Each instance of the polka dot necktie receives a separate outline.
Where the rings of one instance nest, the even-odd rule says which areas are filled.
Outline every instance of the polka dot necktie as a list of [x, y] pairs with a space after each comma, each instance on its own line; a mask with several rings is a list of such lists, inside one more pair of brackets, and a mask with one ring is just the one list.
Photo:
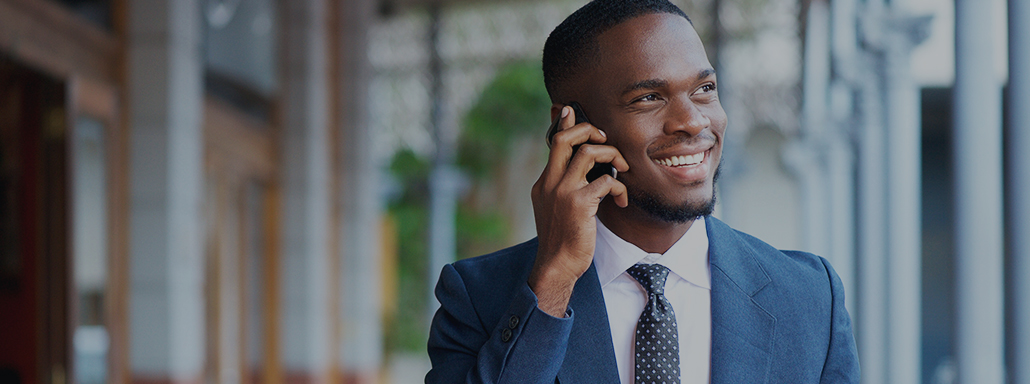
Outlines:
[[674, 310], [664, 294], [664, 287], [670, 269], [659, 264], [637, 264], [626, 271], [648, 291], [648, 302], [638, 321], [635, 342], [635, 384], [659, 384], [680, 383], [680, 373], [678, 332]]

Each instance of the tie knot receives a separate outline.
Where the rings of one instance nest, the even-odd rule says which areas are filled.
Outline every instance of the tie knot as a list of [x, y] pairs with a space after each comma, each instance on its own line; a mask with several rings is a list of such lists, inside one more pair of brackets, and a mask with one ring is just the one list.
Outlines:
[[649, 294], [664, 295], [664, 288], [669, 271], [668, 267], [658, 264], [635, 264], [626, 271], [641, 284]]

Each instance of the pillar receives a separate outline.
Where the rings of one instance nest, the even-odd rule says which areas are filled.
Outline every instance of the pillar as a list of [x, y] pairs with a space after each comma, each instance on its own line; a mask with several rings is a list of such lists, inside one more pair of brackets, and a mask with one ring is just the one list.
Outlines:
[[341, 257], [342, 301], [340, 306], [341, 326], [340, 364], [346, 383], [376, 383], [382, 359], [381, 289], [382, 279], [380, 241], [380, 226], [384, 203], [380, 196], [380, 176], [385, 162], [384, 155], [376, 149], [376, 139], [369, 125], [369, 88], [372, 71], [367, 55], [368, 31], [374, 18], [376, 1], [368, 0], [344, 0], [333, 13], [340, 26], [334, 38], [338, 40], [335, 61], [338, 81], [332, 90], [337, 93], [340, 104], [336, 111], [340, 125], [338, 148], [342, 156], [339, 164], [341, 181], [338, 199], [342, 209]]
[[457, 188], [458, 174], [453, 163], [457, 152], [457, 143], [458, 133], [456, 127], [448, 122], [444, 115], [448, 102], [444, 90], [444, 64], [441, 55], [441, 44], [442, 5], [432, 5], [429, 9], [431, 19], [428, 34], [429, 65], [431, 107], [431, 124], [435, 147], [433, 166], [429, 180], [430, 195], [429, 218], [429, 259], [426, 324], [430, 324], [439, 304], [435, 296], [435, 287], [443, 266], [456, 260], [456, 234]]
[[1010, 361], [1013, 384], [1030, 384], [1030, 277], [1030, 227], [1030, 109], [1026, 108], [1030, 103], [1030, 73], [1025, 69], [1030, 68], [1030, 16], [1030, 0], [1008, 0], [1009, 54], [1009, 106], [1008, 111], [1009, 133], [1007, 153], [1009, 157], [1009, 210], [1011, 227], [1008, 233], [1010, 237], [1013, 299], [1008, 301], [1014, 305], [1011, 342], [1013, 355]]
[[283, 2], [285, 44], [280, 48], [285, 56], [283, 72], [282, 176], [282, 219], [279, 223], [282, 235], [283, 296], [282, 317], [282, 362], [288, 383], [326, 383], [330, 381], [333, 323], [334, 313], [330, 310], [333, 284], [329, 245], [331, 233], [330, 159], [328, 82], [326, 17], [327, 5], [325, 0], [298, 0]]
[[[886, 383], [889, 354], [886, 343], [887, 323], [886, 229], [887, 224], [886, 205], [887, 181], [885, 175], [887, 171], [886, 161], [884, 115], [882, 101], [883, 89], [879, 73], [882, 57], [879, 52], [864, 48], [856, 55], [861, 64], [854, 72], [855, 83], [860, 120], [858, 132], [859, 152], [857, 204], [858, 234], [859, 313], [857, 317], [857, 340], [862, 366], [862, 383]], [[862, 9], [853, 3], [851, 11], [852, 23], [871, 23], [882, 19], [884, 5], [882, 0], [868, 1]], [[855, 44], [867, 47], [879, 42], [875, 35], [880, 29], [863, 25], [862, 33], [856, 37]], [[864, 17], [859, 17], [859, 12], [864, 13]]]
[[856, 324], [858, 313], [857, 267], [856, 263], [857, 245], [856, 231], [857, 223], [857, 186], [855, 182], [856, 160], [856, 147], [854, 137], [857, 126], [855, 116], [855, 83], [857, 39], [855, 24], [856, 0], [835, 0], [830, 2], [831, 34], [831, 59], [832, 76], [828, 113], [835, 130], [830, 139], [830, 157], [829, 161], [831, 182], [831, 218], [833, 222], [834, 253], [839, 260], [834, 266], [842, 280], [846, 294], [846, 307]]
[[131, 371], [133, 381], [169, 383], [200, 383], [203, 374], [205, 353], [204, 295], [201, 196], [203, 178], [202, 103], [202, 57], [200, 47], [201, 4], [195, 0], [153, 0], [128, 2], [129, 24], [127, 51], [129, 129], [131, 133], [130, 174], [130, 279], [129, 328]]
[[853, 108], [849, 89], [841, 78], [840, 67], [834, 75], [832, 64], [839, 59], [841, 49], [836, 44], [855, 45], [855, 40], [839, 40], [833, 26], [840, 12], [825, 1], [813, 1], [809, 7], [805, 39], [804, 98], [802, 109], [804, 141], [786, 153], [815, 153], [790, 163], [798, 172], [806, 191], [804, 199], [806, 214], [805, 244], [806, 249], [826, 257], [840, 276], [847, 296], [846, 304], [851, 314], [855, 316], [854, 255], [854, 205], [854, 152], [850, 138]]
[[788, 163], [799, 177], [802, 188], [803, 214], [803, 242], [805, 250], [828, 258], [833, 261], [833, 255], [829, 254], [831, 243], [830, 235], [831, 231], [829, 216], [828, 176], [825, 159], [825, 140], [828, 134], [827, 102], [830, 78], [830, 24], [829, 5], [823, 1], [813, 1], [809, 5], [806, 29], [804, 53], [803, 90], [801, 139], [793, 144], [795, 148], [788, 149], [785, 153]]
[[922, 273], [921, 190], [921, 105], [920, 90], [915, 83], [911, 67], [911, 51], [928, 36], [930, 17], [913, 17], [908, 14], [903, 1], [891, 1], [889, 16], [884, 19], [891, 32], [884, 34], [884, 98], [886, 135], [888, 196], [887, 203], [887, 301], [888, 323], [886, 337], [886, 345], [889, 355], [887, 366], [888, 383], [921, 383], [921, 277]]
[[862, 383], [885, 383], [888, 354], [885, 337], [887, 329], [886, 297], [887, 293], [886, 262], [886, 213], [884, 209], [886, 202], [884, 128], [881, 122], [880, 88], [876, 77], [870, 74], [865, 76], [866, 83], [859, 89], [862, 120], [859, 133], [858, 206], [858, 240], [859, 258], [858, 265], [859, 283], [857, 340], [862, 364]]
[[956, 358], [960, 383], [1001, 384], [1004, 379], [1003, 241], [1002, 188], [1002, 116], [1001, 91], [994, 69], [991, 8], [976, 0], [956, 0], [956, 75], [954, 88], [953, 157], [955, 176], [956, 313]]

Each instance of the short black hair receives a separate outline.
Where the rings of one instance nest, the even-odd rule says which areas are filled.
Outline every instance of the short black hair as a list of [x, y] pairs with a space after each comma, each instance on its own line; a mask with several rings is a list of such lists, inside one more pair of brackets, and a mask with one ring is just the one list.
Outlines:
[[552, 102], [557, 102], [558, 89], [580, 69], [583, 62], [599, 49], [597, 39], [600, 34], [629, 19], [648, 14], [667, 13], [681, 16], [692, 23], [687, 15], [677, 6], [666, 0], [593, 0], [570, 15], [551, 32], [544, 45], [542, 65], [545, 86]]

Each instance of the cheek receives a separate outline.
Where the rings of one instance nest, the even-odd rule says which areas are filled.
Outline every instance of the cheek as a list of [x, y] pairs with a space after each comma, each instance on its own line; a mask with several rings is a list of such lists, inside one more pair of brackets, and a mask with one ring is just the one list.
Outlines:
[[714, 131], [720, 136], [725, 132], [727, 125], [727, 116], [725, 112], [719, 103], [715, 103], [710, 109], [707, 114], [711, 122], [711, 126]]
[[626, 160], [632, 162], [632, 156], [629, 155], [637, 152], [638, 144], [630, 137], [622, 135], [609, 134], [608, 137], [607, 144], [616, 147]]
[[626, 160], [631, 163], [645, 160], [650, 161], [647, 155], [647, 149], [648, 141], [640, 135], [634, 135], [621, 136], [609, 140], [610, 143], [617, 148]]
[[604, 130], [608, 138], [606, 142], [608, 144], [614, 146], [621, 151], [625, 157], [627, 153], [641, 152], [646, 145], [645, 129], [640, 128], [644, 126], [642, 122], [631, 119], [619, 119], [615, 120], [611, 120], [606, 127], [598, 127]]

